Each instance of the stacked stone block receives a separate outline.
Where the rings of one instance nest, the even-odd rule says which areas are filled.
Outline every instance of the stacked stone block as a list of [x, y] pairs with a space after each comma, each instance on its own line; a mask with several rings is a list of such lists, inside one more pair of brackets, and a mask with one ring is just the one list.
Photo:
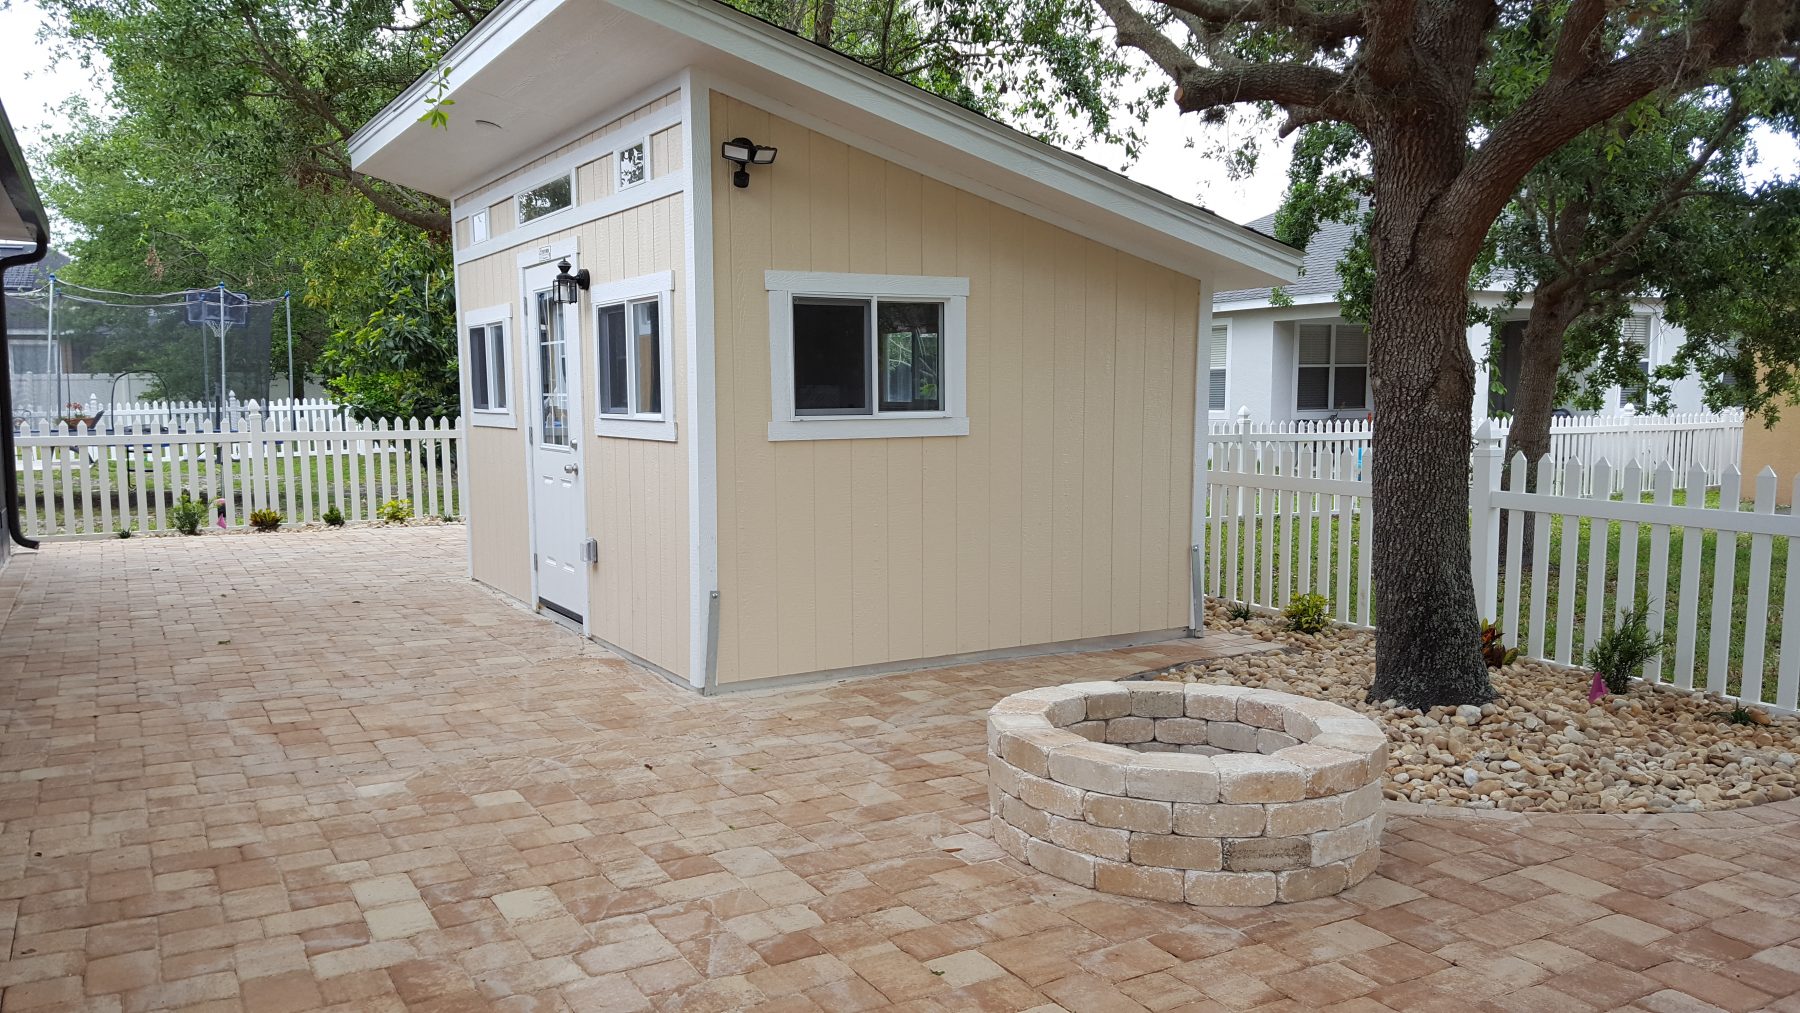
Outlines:
[[1027, 691], [1001, 700], [987, 716], [993, 837], [1007, 853], [1041, 871], [1103, 892], [1200, 905], [1251, 906], [1329, 896], [1367, 877], [1378, 865], [1382, 820], [1380, 778], [1387, 765], [1386, 739], [1374, 723], [1338, 705], [1264, 690], [1167, 682], [1096, 682]]

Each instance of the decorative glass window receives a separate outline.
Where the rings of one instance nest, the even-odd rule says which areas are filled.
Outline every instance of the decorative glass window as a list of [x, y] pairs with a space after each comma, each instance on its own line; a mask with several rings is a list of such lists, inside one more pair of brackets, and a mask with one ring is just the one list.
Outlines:
[[469, 408], [471, 418], [477, 425], [514, 426], [511, 392], [513, 371], [506, 322], [510, 314], [510, 306], [488, 308], [464, 313], [464, 332], [466, 344], [462, 354], [469, 380]]
[[489, 222], [489, 210], [484, 208], [473, 213], [470, 217], [470, 238], [471, 244], [485, 241], [490, 237]]
[[648, 139], [646, 139], [619, 150], [616, 154], [616, 189], [623, 189], [646, 181], [650, 175]]
[[518, 221], [522, 224], [572, 206], [574, 201], [574, 178], [572, 174], [558, 177], [518, 193], [515, 198]]
[[1366, 328], [1358, 324], [1303, 324], [1297, 327], [1298, 363], [1296, 378], [1296, 410], [1301, 411], [1366, 411], [1368, 407], [1368, 342]]
[[779, 440], [967, 434], [968, 424], [963, 398], [967, 280], [958, 278], [901, 277], [770, 271], [766, 278], [771, 300], [771, 354], [776, 373], [770, 438]]
[[1208, 407], [1210, 411], [1227, 411], [1228, 324], [1213, 324], [1210, 348], [1210, 364], [1208, 398]]

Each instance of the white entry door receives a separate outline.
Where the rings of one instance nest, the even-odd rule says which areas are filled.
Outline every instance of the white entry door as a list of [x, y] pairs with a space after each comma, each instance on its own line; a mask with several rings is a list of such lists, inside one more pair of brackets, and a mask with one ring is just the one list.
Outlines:
[[530, 364], [531, 390], [528, 455], [532, 485], [532, 530], [538, 606], [580, 623], [587, 613], [587, 565], [581, 558], [586, 537], [585, 498], [580, 456], [581, 381], [578, 305], [554, 302], [551, 283], [558, 270], [553, 263], [528, 269], [525, 274], [526, 358]]

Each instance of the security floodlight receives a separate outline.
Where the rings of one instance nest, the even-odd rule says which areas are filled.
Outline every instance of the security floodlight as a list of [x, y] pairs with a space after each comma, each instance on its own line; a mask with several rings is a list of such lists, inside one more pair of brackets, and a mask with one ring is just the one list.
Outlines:
[[765, 165], [772, 164], [776, 160], [777, 148], [770, 146], [761, 146], [741, 136], [721, 144], [721, 157], [737, 166], [733, 174], [733, 185], [738, 188], [747, 188], [749, 180], [747, 168], [749, 164]]

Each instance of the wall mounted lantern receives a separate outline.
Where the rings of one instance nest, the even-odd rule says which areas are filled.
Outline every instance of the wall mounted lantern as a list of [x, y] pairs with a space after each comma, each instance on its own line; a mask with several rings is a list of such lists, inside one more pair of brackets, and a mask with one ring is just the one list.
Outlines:
[[588, 290], [591, 283], [590, 271], [584, 268], [571, 275], [570, 270], [570, 262], [565, 258], [558, 265], [559, 272], [554, 281], [554, 300], [561, 304], [574, 304], [578, 302], [580, 292]]
[[741, 136], [721, 144], [721, 156], [738, 167], [733, 174], [733, 185], [738, 188], [747, 188], [749, 181], [748, 164], [766, 165], [772, 163], [776, 160], [777, 148], [768, 146], [761, 146]]

